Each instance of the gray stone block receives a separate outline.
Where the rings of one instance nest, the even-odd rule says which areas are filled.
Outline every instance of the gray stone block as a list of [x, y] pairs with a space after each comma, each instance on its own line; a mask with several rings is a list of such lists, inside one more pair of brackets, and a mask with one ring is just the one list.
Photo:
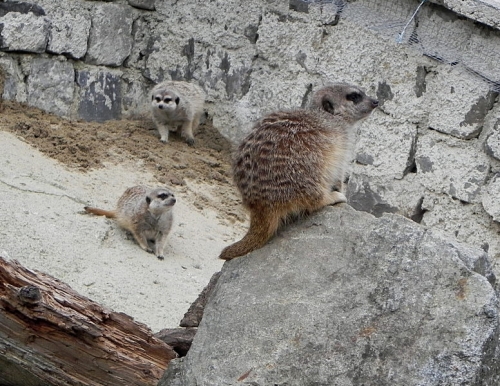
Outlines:
[[417, 129], [416, 125], [403, 121], [398, 120], [376, 111], [375, 110], [368, 120], [362, 122], [359, 126], [355, 152], [357, 162], [366, 166], [365, 173], [373, 177], [383, 176], [398, 179], [402, 179], [408, 172], [414, 161], [417, 133]]
[[31, 64], [31, 70], [27, 80], [28, 100], [28, 104], [64, 117], [69, 117], [73, 101], [74, 83], [74, 71], [72, 63], [45, 58], [34, 58]]
[[[394, 213], [398, 212], [398, 208], [391, 205], [383, 198], [382, 194], [377, 186], [373, 186], [370, 182], [370, 178], [365, 176], [351, 174], [347, 187], [346, 194], [348, 202], [354, 209], [370, 213], [377, 217], [381, 216], [385, 213]], [[383, 192], [384, 189], [380, 188]]]
[[18, 51], [36, 53], [41, 53], [45, 52], [48, 40], [50, 24], [49, 18], [42, 16], [37, 16], [31, 12], [24, 14], [12, 12], [6, 14], [0, 21], [0, 50], [5, 51]]
[[488, 184], [485, 188], [482, 195], [482, 204], [487, 213], [496, 221], [500, 223], [500, 175], [497, 174], [490, 180]]
[[464, 141], [432, 131], [430, 131], [418, 139], [416, 159], [417, 172], [421, 177], [420, 181], [428, 190], [440, 193], [445, 193], [452, 197], [469, 203], [474, 202], [479, 202], [481, 189], [488, 175], [489, 167], [488, 158], [484, 152], [476, 150], [471, 141]]
[[24, 2], [14, 1], [16, 2], [0, 2], [0, 17], [4, 17], [7, 14], [11, 12], [15, 12], [23, 14], [31, 13], [37, 16], [44, 16], [45, 12], [43, 8], [36, 4]]
[[115, 67], [120, 66], [131, 53], [132, 43], [132, 28], [133, 20], [131, 8], [117, 4], [97, 4], [92, 13], [92, 25], [89, 38], [87, 56], [86, 54], [85, 61], [91, 64], [110, 66]]
[[500, 118], [495, 125], [493, 130], [488, 136], [485, 142], [485, 149], [487, 154], [497, 159], [498, 160], [500, 160]]
[[491, 216], [485, 211], [481, 202], [472, 204], [464, 204], [460, 201], [452, 198], [445, 194], [438, 194], [430, 192], [426, 192], [422, 205], [423, 214], [421, 224], [448, 237], [453, 238], [459, 241], [484, 249], [489, 255], [494, 262], [500, 259], [500, 239], [498, 235], [500, 231], [500, 224], [494, 222]]
[[478, 137], [483, 126], [486, 115], [493, 106], [496, 96], [487, 83], [482, 81], [475, 76], [463, 70], [456, 69], [452, 67], [440, 66], [438, 75], [432, 76], [427, 76], [427, 91], [424, 97], [424, 102], [429, 112], [428, 123], [429, 127], [444, 133], [452, 135], [458, 138], [467, 139]]
[[27, 102], [27, 97], [26, 85], [24, 82], [24, 75], [21, 68], [18, 63], [18, 61], [13, 58], [9, 57], [0, 57], [0, 67], [3, 73], [4, 79], [4, 87], [3, 91], [2, 98], [8, 100], [14, 100], [20, 102]]
[[452, 242], [400, 216], [387, 214], [380, 219], [342, 205], [327, 208], [300, 224], [283, 231], [265, 247], [249, 255], [227, 262], [205, 309], [203, 318], [190, 350], [184, 359], [171, 362], [158, 386], [229, 385], [243, 383], [250, 385], [326, 386], [379, 385], [495, 385], [499, 380], [498, 348], [499, 319], [490, 261], [484, 251]]
[[153, 11], [155, 10], [155, 0], [128, 0], [129, 5], [141, 9]]
[[81, 59], [87, 53], [87, 45], [91, 24], [90, 18], [80, 14], [74, 14], [60, 10], [50, 14], [50, 18], [52, 22], [47, 49], [48, 52], [56, 54], [64, 54], [76, 59]]
[[87, 121], [98, 121], [100, 122], [108, 120], [121, 118], [121, 108], [122, 102], [120, 74], [116, 73], [112, 73], [104, 70], [81, 70], [77, 72], [76, 81], [80, 89], [79, 93], [80, 99], [78, 110], [78, 117]]

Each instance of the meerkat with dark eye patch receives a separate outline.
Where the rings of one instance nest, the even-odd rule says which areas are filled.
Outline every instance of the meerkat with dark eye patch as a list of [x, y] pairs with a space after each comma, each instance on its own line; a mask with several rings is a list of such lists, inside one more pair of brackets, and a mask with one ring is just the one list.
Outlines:
[[164, 251], [173, 220], [173, 207], [176, 202], [174, 194], [169, 190], [165, 188], [160, 188], [152, 189], [142, 186], [135, 186], [127, 189], [118, 201], [116, 209], [111, 211], [90, 207], [83, 207], [87, 212], [92, 214], [104, 216], [115, 219], [120, 227], [130, 231], [141, 248], [149, 252], [153, 253], [153, 249], [148, 245], [151, 240], [154, 244], [154, 253], [161, 261], [164, 257]]
[[243, 204], [250, 212], [250, 227], [243, 239], [225, 248], [220, 255], [221, 259], [228, 260], [248, 253], [263, 246], [277, 230], [280, 224], [291, 215], [310, 213], [328, 205], [346, 202], [346, 198], [342, 192], [344, 177], [350, 158], [350, 152], [354, 145], [355, 133], [353, 126], [356, 122], [368, 116], [378, 105], [378, 101], [369, 97], [359, 88], [348, 84], [340, 83], [323, 87], [315, 92], [307, 109], [276, 112], [262, 118], [235, 151], [233, 162], [233, 178], [241, 194]]
[[153, 119], [161, 137], [161, 142], [168, 143], [169, 131], [176, 131], [181, 127], [181, 134], [190, 146], [194, 145], [194, 138], [193, 131], [198, 127], [200, 118], [202, 113], [205, 99], [205, 93], [201, 88], [193, 83], [178, 81], [165, 81], [155, 86], [151, 92], [151, 108]]

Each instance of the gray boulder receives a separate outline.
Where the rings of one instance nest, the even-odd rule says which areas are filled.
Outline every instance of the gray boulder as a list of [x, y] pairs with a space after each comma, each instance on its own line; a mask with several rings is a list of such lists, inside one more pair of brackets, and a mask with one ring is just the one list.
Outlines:
[[18, 51], [36, 53], [43, 53], [47, 47], [50, 22], [46, 16], [38, 16], [31, 12], [23, 14], [16, 12], [9, 12], [0, 20], [0, 50], [7, 51]]
[[78, 117], [87, 121], [104, 121], [112, 119], [120, 119], [122, 102], [121, 72], [113, 72], [91, 68], [93, 69], [84, 69], [77, 71], [76, 82], [79, 88], [80, 101], [78, 107]]
[[130, 54], [132, 47], [132, 27], [133, 21], [132, 12], [133, 8], [116, 4], [97, 4], [92, 14], [92, 25], [90, 32], [86, 62], [92, 64], [116, 67], [121, 65]]
[[162, 386], [227, 385], [322, 385], [326, 386], [369, 385], [497, 385], [500, 380], [500, 365], [497, 360], [499, 324], [496, 294], [491, 284], [495, 281], [487, 255], [481, 250], [449, 241], [403, 217], [391, 214], [378, 218], [354, 210], [346, 205], [328, 208], [302, 222], [283, 231], [267, 246], [247, 256], [230, 261], [224, 265], [221, 276], [207, 305], [197, 334], [187, 357], [172, 362], [158, 385]]
[[482, 204], [486, 211], [495, 221], [500, 222], [500, 174], [496, 174], [488, 183], [483, 192], [482, 200]]
[[73, 66], [70, 62], [65, 62], [44, 58], [33, 58], [27, 84], [28, 96], [28, 104], [56, 114], [61, 116], [68, 117], [70, 116], [73, 99], [75, 72]]
[[484, 146], [487, 153], [498, 160], [500, 160], [500, 118], [495, 125], [494, 130], [487, 138], [487, 139]]
[[73, 14], [64, 10], [59, 9], [50, 15], [52, 23], [49, 36], [47, 51], [56, 54], [64, 54], [76, 59], [82, 59], [87, 51], [87, 43], [91, 26], [91, 21], [89, 17], [75, 12]]

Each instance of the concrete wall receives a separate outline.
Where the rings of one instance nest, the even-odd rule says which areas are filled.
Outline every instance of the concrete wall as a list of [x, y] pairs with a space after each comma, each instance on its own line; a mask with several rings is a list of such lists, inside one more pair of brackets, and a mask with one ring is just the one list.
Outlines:
[[330, 81], [345, 81], [359, 84], [381, 101], [381, 106], [372, 117], [361, 125], [348, 186], [348, 200], [354, 208], [381, 215], [385, 212], [401, 213], [420, 223], [487, 250], [493, 258], [500, 258], [500, 103], [498, 99], [500, 72], [500, 9], [491, 1], [442, 1], [442, 5], [426, 2], [414, 19], [410, 18], [421, 2], [416, 0], [390, 0], [382, 2], [372, 0], [311, 2], [298, 0], [200, 1], [173, 1], [131, 0], [127, 1], [37, 0], [30, 3], [0, 2], [0, 64], [5, 76], [4, 98], [24, 102], [65, 117], [99, 121], [126, 118], [144, 110], [148, 102], [148, 91], [154, 83], [167, 79], [189, 80], [199, 83], [208, 94], [207, 110], [215, 126], [228, 138], [236, 142], [262, 114], [278, 108], [291, 108], [303, 105], [314, 87]]

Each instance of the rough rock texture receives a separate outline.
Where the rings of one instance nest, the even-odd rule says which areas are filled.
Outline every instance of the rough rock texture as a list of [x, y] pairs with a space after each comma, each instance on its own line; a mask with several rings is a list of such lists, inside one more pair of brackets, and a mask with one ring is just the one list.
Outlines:
[[61, 62], [43, 58], [35, 58], [31, 64], [31, 69], [27, 84], [28, 88], [28, 104], [38, 107], [50, 112], [66, 117], [70, 117], [70, 110], [73, 99], [75, 72], [72, 64], [68, 62]]
[[92, 28], [90, 31], [86, 61], [91, 64], [102, 65], [114, 67], [120, 66], [123, 62], [130, 54], [132, 43], [132, 22], [131, 9], [117, 4], [98, 4], [94, 9], [92, 15]]
[[261, 250], [227, 263], [205, 309], [204, 316], [187, 358], [172, 361], [159, 386], [247, 384], [251, 385], [426, 385], [496, 385], [500, 380], [497, 298], [491, 284], [495, 281], [487, 255], [483, 251], [447, 240], [401, 216], [387, 215], [377, 218], [343, 205], [328, 208], [298, 225], [291, 226]]
[[48, 42], [48, 34], [50, 21], [45, 17], [41, 16], [37, 16], [33, 13], [21, 14], [17, 12], [9, 12], [0, 20], [0, 49], [6, 51], [22, 51], [34, 53], [44, 53]]
[[87, 43], [89, 36], [91, 25], [90, 17], [75, 12], [72, 13], [58, 9], [50, 15], [52, 26], [51, 26], [47, 51], [54, 54], [64, 54], [75, 59], [79, 59], [83, 58], [87, 51]]
[[483, 194], [482, 201], [483, 206], [488, 213], [495, 221], [500, 222], [500, 174], [496, 174], [491, 180], [486, 187]]
[[121, 83], [119, 79], [119, 74], [106, 71], [96, 70], [87, 71], [83, 70], [77, 72], [77, 84], [80, 89], [80, 103], [78, 109], [79, 116], [88, 121], [103, 121], [111, 119], [119, 119], [121, 115]]

